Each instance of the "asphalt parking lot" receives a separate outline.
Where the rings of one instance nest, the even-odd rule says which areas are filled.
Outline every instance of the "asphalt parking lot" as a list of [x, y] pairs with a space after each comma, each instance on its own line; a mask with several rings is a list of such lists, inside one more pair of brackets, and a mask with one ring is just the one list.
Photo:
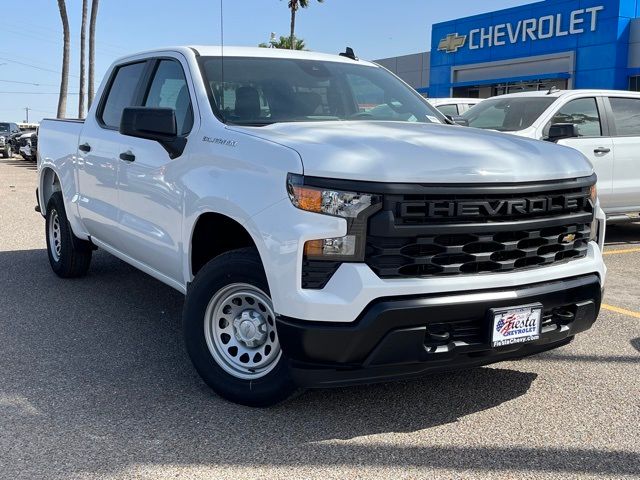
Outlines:
[[597, 324], [567, 347], [531, 358], [458, 373], [431, 376], [418, 381], [343, 389], [305, 392], [285, 404], [266, 410], [243, 408], [216, 397], [197, 376], [182, 346], [181, 323], [182, 295], [103, 252], [97, 251], [89, 275], [81, 280], [60, 280], [50, 270], [45, 249], [43, 220], [34, 210], [35, 164], [16, 158], [0, 160], [0, 439], [0, 478], [152, 478], [571, 478], [639, 478], [640, 469], [640, 224], [608, 228], [606, 262], [609, 269], [605, 303]]

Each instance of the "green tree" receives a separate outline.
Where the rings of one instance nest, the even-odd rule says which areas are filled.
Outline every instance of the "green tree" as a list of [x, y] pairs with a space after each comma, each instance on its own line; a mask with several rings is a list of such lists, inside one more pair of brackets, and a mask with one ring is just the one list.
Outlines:
[[[288, 0], [288, 7], [291, 12], [290, 34], [289, 43], [289, 49], [296, 49], [295, 34], [295, 24], [296, 14], [299, 8], [307, 8], [309, 5], [309, 0]], [[325, 0], [317, 0], [319, 4]]]
[[281, 49], [306, 50], [305, 40], [294, 37], [294, 45], [292, 49], [291, 44], [291, 37], [280, 36], [279, 40], [275, 42], [264, 43], [260, 43], [258, 47], [267, 48], [271, 47]]

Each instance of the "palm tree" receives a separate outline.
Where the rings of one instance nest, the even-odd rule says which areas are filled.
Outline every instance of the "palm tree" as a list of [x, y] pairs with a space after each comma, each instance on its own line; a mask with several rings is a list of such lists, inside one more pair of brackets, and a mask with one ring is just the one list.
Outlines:
[[[309, 5], [309, 0], [288, 0], [288, 7], [291, 11], [290, 36], [289, 41], [290, 49], [295, 49], [296, 42], [295, 41], [295, 21], [296, 13], [299, 8], [307, 8]], [[316, 0], [321, 3], [325, 0]]]
[[82, 3], [81, 36], [80, 43], [80, 74], [79, 93], [78, 114], [78, 118], [84, 118], [85, 102], [85, 49], [86, 43], [85, 39], [86, 35], [87, 11], [88, 5], [88, 0], [83, 0]]
[[94, 91], [95, 53], [95, 31], [99, 0], [92, 0], [89, 31], [89, 59], [88, 82], [88, 108], [90, 108], [94, 97]]
[[280, 36], [279, 41], [272, 41], [268, 43], [261, 43], [257, 46], [264, 48], [273, 48], [284, 49], [305, 50], [306, 48], [304, 39], [299, 39], [296, 37], [294, 37], [294, 48], [291, 48], [291, 41], [290, 37]]
[[61, 77], [61, 81], [57, 113], [57, 118], [65, 118], [66, 112], [66, 106], [68, 90], [69, 66], [70, 41], [69, 24], [65, 2], [65, 0], [58, 0], [59, 10], [63, 28], [63, 56]]

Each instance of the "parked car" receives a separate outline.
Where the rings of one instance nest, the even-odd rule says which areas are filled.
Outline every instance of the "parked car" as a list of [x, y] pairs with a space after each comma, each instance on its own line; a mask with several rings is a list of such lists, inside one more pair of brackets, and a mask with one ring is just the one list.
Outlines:
[[638, 163], [640, 148], [640, 93], [624, 91], [586, 90], [560, 91], [553, 90], [548, 92], [528, 92], [501, 96], [486, 100], [462, 115], [469, 121], [469, 126], [506, 132], [520, 136], [550, 141], [571, 147], [583, 153], [593, 164], [598, 177], [598, 185], [600, 200], [609, 222], [620, 222], [638, 219], [640, 211], [640, 169]]
[[37, 132], [33, 131], [28, 131], [19, 136], [16, 141], [17, 147], [21, 156], [26, 160], [32, 161], [36, 161], [37, 151]]
[[187, 47], [146, 52], [120, 59], [110, 67], [85, 121], [44, 120], [39, 131], [38, 208], [46, 220], [47, 251], [52, 270], [63, 279], [86, 274], [95, 248], [101, 248], [186, 295], [182, 321], [187, 351], [203, 380], [223, 397], [246, 405], [268, 406], [287, 398], [298, 387], [327, 387], [410, 378], [432, 372], [519, 358], [565, 345], [597, 320], [606, 270], [602, 258], [604, 215], [598, 205], [592, 164], [577, 150], [514, 136], [443, 124], [434, 108], [397, 77], [373, 63], [350, 57], [274, 49], [227, 47], [211, 47]]
[[15, 147], [15, 139], [20, 133], [19, 127], [16, 123], [8, 122], [0, 122], [0, 151], [3, 155], [4, 158], [12, 158], [13, 152], [17, 150]]
[[428, 101], [446, 116], [453, 117], [461, 115], [467, 111], [472, 107], [482, 102], [482, 99], [476, 98], [428, 98]]

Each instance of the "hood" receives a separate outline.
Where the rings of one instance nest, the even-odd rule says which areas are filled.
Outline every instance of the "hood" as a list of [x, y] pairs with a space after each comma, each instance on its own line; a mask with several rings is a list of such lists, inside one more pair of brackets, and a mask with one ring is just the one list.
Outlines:
[[263, 127], [230, 127], [235, 130], [242, 131], [295, 149], [301, 156], [305, 175], [368, 181], [422, 183], [490, 183], [543, 181], [588, 176], [593, 173], [593, 167], [579, 151], [551, 143], [467, 127], [420, 123], [359, 121], [343, 122], [312, 122], [275, 124]]

